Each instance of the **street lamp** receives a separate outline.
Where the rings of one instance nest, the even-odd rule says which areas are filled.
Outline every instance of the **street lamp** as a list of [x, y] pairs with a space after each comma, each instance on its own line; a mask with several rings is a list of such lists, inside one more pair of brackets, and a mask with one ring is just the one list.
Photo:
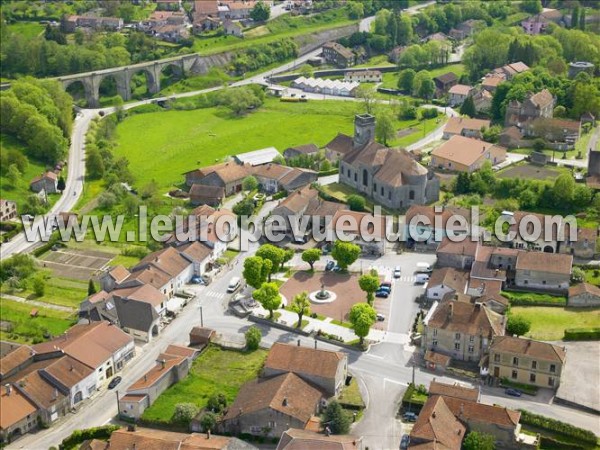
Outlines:
[[199, 308], [200, 318], [200, 322], [202, 328], [203, 326], [203, 308], [201, 304], [200, 303], [200, 299], [198, 299]]

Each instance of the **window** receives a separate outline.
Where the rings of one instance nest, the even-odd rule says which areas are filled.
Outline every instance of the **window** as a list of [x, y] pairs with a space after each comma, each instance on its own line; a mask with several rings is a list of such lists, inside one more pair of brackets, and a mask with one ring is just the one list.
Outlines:
[[382, 186], [380, 189], [380, 195], [383, 196], [384, 194], [384, 189]]
[[519, 362], [519, 359], [517, 357], [513, 357], [513, 365], [518, 366]]
[[552, 373], [556, 372], [556, 368], [555, 364], [551, 364], [550, 367], [550, 372], [552, 372]]
[[515, 370], [513, 370], [511, 376], [513, 379], [517, 379], [517, 371]]
[[436, 347], [438, 342], [438, 341], [434, 339], [432, 342], [432, 347]]
[[363, 185], [366, 186], [368, 185], [368, 173], [366, 169], [363, 169]]
[[392, 193], [391, 189], [389, 192], [388, 190], [388, 200], [391, 200]]
[[374, 192], [378, 191], [377, 190], [377, 185], [378, 184], [374, 183], [373, 188]]
[[494, 357], [494, 362], [500, 362], [501, 358], [499, 354], [495, 354]]
[[454, 346], [455, 350], [459, 351], [460, 349], [460, 343], [455, 343], [455, 345]]
[[474, 347], [473, 345], [469, 345], [468, 348], [468, 352], [470, 353], [474, 353]]
[[532, 361], [531, 368], [535, 370], [536, 368], [537, 370], [537, 361]]
[[357, 182], [357, 173], [354, 173], [354, 181]]
[[458, 340], [459, 340], [461, 336], [460, 333], [455, 333], [455, 339]]
[[548, 385], [550, 386], [554, 386], [554, 379], [553, 377], [549, 377], [548, 380]]
[[437, 329], [434, 328], [433, 331], [433, 336], [437, 336]]
[[474, 342], [475, 338], [474, 340], [475, 337], [474, 336], [470, 336], [469, 339], [470, 342]]
[[532, 373], [531, 372], [529, 379], [530, 382], [535, 383], [536, 381], [536, 374]]
[[413, 190], [412, 190], [410, 191], [409, 192], [409, 200], [414, 200], [415, 196], [415, 194]]

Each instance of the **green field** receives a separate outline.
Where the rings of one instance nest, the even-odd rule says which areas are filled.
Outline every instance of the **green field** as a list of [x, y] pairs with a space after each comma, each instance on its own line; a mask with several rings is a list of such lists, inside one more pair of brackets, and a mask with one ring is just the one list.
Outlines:
[[254, 30], [250, 29], [245, 31], [248, 35], [242, 39], [231, 35], [204, 37], [196, 37], [192, 50], [203, 55], [208, 55], [222, 52], [234, 48], [238, 50], [258, 44], [263, 44], [287, 38], [291, 38], [302, 35], [309, 35], [324, 30], [336, 28], [354, 23], [357, 21], [348, 19], [345, 9], [335, 9], [308, 17], [292, 17], [288, 15], [281, 16]]
[[[0, 339], [5, 339], [18, 342], [30, 343], [34, 341], [39, 342], [46, 340], [44, 337], [45, 332], [49, 332], [53, 337], [61, 334], [75, 323], [76, 318], [68, 313], [45, 308], [42, 308], [25, 303], [21, 303], [1, 298], [0, 302], [2, 314], [2, 321], [11, 322], [13, 327], [12, 331], [0, 330]], [[38, 316], [34, 318], [30, 317], [30, 312], [34, 309], [38, 309]]]
[[241, 386], [245, 383], [257, 377], [267, 355], [267, 351], [260, 349], [253, 352], [242, 352], [222, 349], [212, 344], [195, 360], [187, 377], [163, 392], [153, 405], [144, 412], [142, 418], [154, 421], [169, 422], [178, 403], [193, 403], [201, 408], [206, 406], [208, 399], [215, 394], [224, 394], [229, 406], [234, 401]]
[[531, 329], [527, 336], [540, 340], [561, 340], [564, 334], [564, 330], [568, 328], [577, 328], [600, 327], [600, 309], [583, 309], [552, 307], [511, 307], [511, 314], [523, 316], [531, 321]]
[[45, 26], [35, 22], [15, 22], [15, 23], [8, 25], [8, 29], [12, 32], [23, 36], [27, 38], [35, 37], [41, 34], [44, 30]]
[[46, 280], [45, 292], [43, 296], [37, 297], [30, 288], [23, 290], [18, 290], [12, 291], [6, 286], [2, 285], [2, 292], [14, 295], [31, 300], [52, 304], [71, 307], [75, 309], [79, 307], [79, 305], [87, 296], [88, 283], [71, 279], [60, 278], [52, 276]]
[[[450, 71], [455, 73], [459, 77], [466, 72], [464, 65], [459, 63], [454, 64], [450, 64], [445, 66], [430, 70], [428, 70], [432, 77], [436, 77]], [[380, 87], [391, 89], [397, 89], [398, 81], [398, 72], [393, 72], [389, 73], [383, 73], [383, 81]]]
[[[46, 170], [46, 165], [28, 158], [29, 163], [21, 178], [20, 183], [16, 186], [11, 185], [6, 176], [0, 176], [0, 189], [3, 198], [17, 202], [17, 208], [19, 215], [23, 212], [19, 207], [24, 204], [28, 196], [32, 194], [29, 188], [29, 183], [34, 177], [39, 175]], [[13, 150], [25, 153], [25, 147], [21, 142], [11, 136], [4, 134], [0, 134], [0, 152]], [[51, 203], [57, 199], [59, 195], [52, 195], [48, 197]]]

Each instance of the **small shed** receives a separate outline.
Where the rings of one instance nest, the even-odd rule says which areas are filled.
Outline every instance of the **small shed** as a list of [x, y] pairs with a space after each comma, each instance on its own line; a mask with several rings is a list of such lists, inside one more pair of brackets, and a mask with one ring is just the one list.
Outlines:
[[264, 149], [239, 154], [235, 156], [236, 160], [241, 164], [249, 164], [252, 166], [254, 166], [271, 163], [276, 157], [280, 155], [279, 151], [274, 147], [269, 147]]
[[451, 358], [449, 356], [429, 350], [425, 354], [425, 364], [427, 369], [435, 371], [444, 372], [448, 366], [450, 362]]
[[211, 342], [215, 335], [215, 330], [209, 328], [196, 326], [191, 329], [189, 335], [190, 347], [202, 346], [202, 347], [207, 345]]

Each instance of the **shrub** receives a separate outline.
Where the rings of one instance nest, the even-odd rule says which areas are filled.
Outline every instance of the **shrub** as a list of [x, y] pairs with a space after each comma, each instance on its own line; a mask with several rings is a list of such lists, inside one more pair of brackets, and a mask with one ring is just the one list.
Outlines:
[[286, 191], [280, 191], [278, 192], [272, 196], [272, 199], [275, 200], [281, 199], [285, 198], [288, 195]]
[[564, 334], [564, 340], [572, 340], [576, 341], [587, 340], [600, 340], [600, 326], [595, 328], [573, 328], [565, 329]]
[[217, 417], [214, 413], [210, 412], [206, 412], [208, 413], [203, 414], [200, 420], [200, 424], [204, 432], [213, 431], [217, 423]]
[[179, 424], [186, 425], [198, 414], [200, 410], [196, 404], [190, 403], [180, 403], [175, 405], [175, 409], [172, 417], [171, 422]]
[[597, 438], [593, 432], [580, 428], [574, 426], [570, 424], [543, 416], [531, 413], [528, 411], [520, 409], [521, 415], [521, 423], [524, 424], [533, 426], [550, 431], [554, 433], [559, 433], [575, 439], [579, 441], [596, 445], [597, 441]]
[[421, 117], [425, 119], [430, 119], [438, 117], [439, 113], [438, 109], [434, 108], [422, 108], [420, 109]]
[[255, 326], [251, 326], [246, 332], [245, 334], [246, 346], [248, 350], [253, 351], [258, 349], [260, 342], [262, 338], [262, 334], [259, 328]]
[[329, 404], [326, 409], [324, 414], [325, 422], [327, 422], [332, 434], [344, 434], [348, 433], [350, 425], [350, 419], [347, 414], [342, 408], [340, 404], [336, 400], [332, 400]]
[[347, 203], [351, 211], [357, 211], [359, 212], [364, 211], [365, 207], [365, 200], [362, 196], [353, 194], [355, 195], [350, 195], [347, 199]]
[[59, 450], [67, 450], [73, 448], [87, 440], [96, 439], [108, 439], [112, 433], [120, 428], [120, 426], [112, 425], [103, 426], [87, 429], [74, 431], [71, 435], [63, 440], [59, 446]]
[[572, 443], [567, 443], [545, 436], [540, 436], [540, 448], [549, 450], [553, 449], [562, 450], [568, 449], [569, 450], [584, 450], [588, 448], [584, 446]]

